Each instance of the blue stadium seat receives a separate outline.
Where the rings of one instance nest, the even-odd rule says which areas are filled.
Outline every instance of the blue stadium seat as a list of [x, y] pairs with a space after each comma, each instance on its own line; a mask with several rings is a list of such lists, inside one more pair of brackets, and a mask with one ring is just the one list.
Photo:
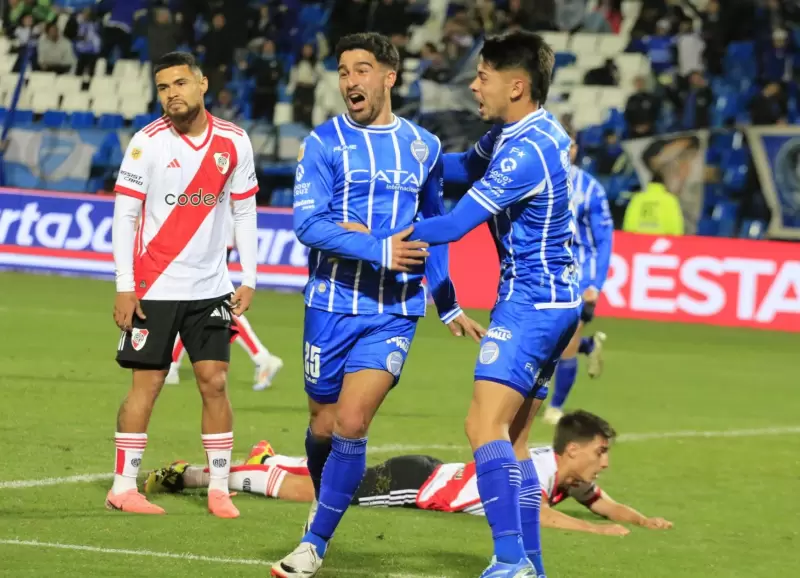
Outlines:
[[5, 107], [0, 107], [0, 125], [4, 124], [7, 115], [7, 111]]
[[762, 239], [765, 233], [767, 224], [765, 222], [758, 220], [748, 220], [743, 220], [739, 233], [739, 237], [753, 239]]
[[611, 129], [620, 136], [625, 134], [627, 127], [623, 111], [615, 108], [610, 108], [608, 111], [608, 117], [604, 124], [604, 129]]
[[42, 121], [45, 127], [50, 128], [59, 128], [67, 122], [68, 117], [67, 113], [63, 111], [53, 110], [49, 110], [44, 113]]
[[23, 110], [17, 109], [14, 114], [13, 121], [15, 126], [29, 125], [34, 123], [34, 115], [33, 111], [29, 110]]
[[589, 126], [578, 133], [578, 140], [579, 146], [583, 149], [587, 149], [596, 148], [602, 145], [603, 139], [603, 126]]
[[140, 130], [152, 122], [160, 118], [160, 115], [148, 113], [144, 113], [136, 116], [133, 120], [132, 128], [136, 131]]
[[697, 228], [697, 234], [701, 236], [717, 236], [719, 229], [719, 223], [712, 218], [708, 217], [703, 217], [698, 221]]
[[758, 70], [756, 54], [755, 43], [751, 42], [736, 42], [728, 45], [723, 63], [726, 77], [734, 81], [745, 79], [751, 79], [756, 77]]
[[717, 224], [717, 235], [723, 237], [733, 237], [739, 210], [738, 204], [732, 201], [727, 200], [719, 203], [714, 207], [711, 217]]
[[93, 128], [95, 125], [95, 117], [93, 113], [89, 112], [73, 112], [70, 118], [70, 124], [71, 128], [76, 129]]
[[98, 119], [97, 127], [103, 129], [116, 129], [121, 128], [125, 125], [124, 117], [120, 114], [102, 114]]
[[575, 54], [570, 52], [557, 52], [555, 55], [555, 68], [569, 66], [573, 64], [578, 60]]

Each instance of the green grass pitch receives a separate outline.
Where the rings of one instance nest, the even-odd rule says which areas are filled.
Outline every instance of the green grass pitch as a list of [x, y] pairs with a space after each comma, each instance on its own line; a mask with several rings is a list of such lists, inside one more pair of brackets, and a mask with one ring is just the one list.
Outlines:
[[[600, 319], [593, 326], [608, 333], [606, 372], [600, 380], [590, 381], [582, 370], [568, 407], [589, 409], [607, 418], [624, 436], [611, 451], [611, 467], [599, 480], [606, 492], [648, 514], [666, 517], [676, 524], [670, 532], [636, 529], [627, 537], [617, 538], [544, 530], [545, 559], [550, 577], [637, 578], [780, 577], [798, 568], [797, 492], [800, 468], [800, 400], [797, 391], [798, 335], [757, 331]], [[218, 520], [206, 513], [204, 495], [160, 496], [154, 500], [168, 511], [167, 517], [142, 517], [104, 510], [108, 479], [50, 485], [12, 484], [89, 474], [107, 474], [112, 470], [115, 414], [130, 377], [113, 362], [118, 333], [112, 320], [113, 285], [107, 282], [4, 273], [0, 281], [0, 576], [45, 576], [267, 576], [267, 563], [278, 559], [295, 547], [308, 506], [241, 495], [235, 498], [243, 516], [236, 520]], [[492, 547], [484, 518], [408, 510], [350, 509], [339, 531], [321, 576], [448, 578], [476, 577], [486, 565]], [[421, 323], [401, 385], [391, 394], [370, 432], [371, 463], [402, 452], [405, 445], [450, 461], [469, 460], [462, 423], [471, 393], [471, 375], [477, 346], [452, 338], [433, 316]], [[241, 458], [253, 442], [267, 437], [282, 454], [302, 455], [307, 415], [302, 383], [302, 301], [300, 296], [259, 291], [249, 318], [264, 342], [287, 363], [272, 389], [258, 393], [251, 391], [252, 364], [234, 345], [230, 389], [235, 415], [236, 454]], [[165, 386], [153, 416], [143, 471], [176, 459], [204, 461], [199, 435], [200, 401], [187, 366], [180, 386]], [[533, 440], [547, 441], [551, 429], [540, 422], [534, 426]], [[592, 517], [578, 505], [561, 505], [567, 513]], [[475, 312], [485, 322], [488, 312]]]

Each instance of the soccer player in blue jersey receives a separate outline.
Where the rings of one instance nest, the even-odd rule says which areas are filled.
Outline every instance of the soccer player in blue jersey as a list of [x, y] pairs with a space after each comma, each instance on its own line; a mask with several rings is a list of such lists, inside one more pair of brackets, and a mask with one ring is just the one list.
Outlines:
[[[306, 438], [308, 467], [318, 501], [312, 508], [309, 527], [298, 548], [271, 568], [273, 577], [315, 576], [320, 569], [329, 541], [360, 484], [366, 468], [367, 430], [381, 403], [400, 377], [419, 318], [425, 314], [427, 296], [422, 281], [423, 273], [441, 318], [454, 335], [467, 334], [478, 342], [485, 331], [460, 310], [448, 272], [448, 250], [445, 245], [428, 250], [424, 242], [405, 241], [415, 220], [443, 215], [443, 165], [440, 139], [414, 124], [391, 113], [390, 91], [395, 81], [400, 56], [387, 38], [370, 32], [343, 37], [336, 49], [341, 92], [349, 112], [317, 127], [303, 142], [296, 174], [294, 193], [294, 227], [299, 240], [312, 249], [309, 255], [309, 280], [305, 291], [304, 352], [305, 384], [311, 416]], [[355, 224], [366, 229], [406, 229], [402, 233], [383, 239], [344, 229], [338, 223]]]
[[[432, 247], [455, 241], [487, 221], [501, 259], [501, 277], [497, 301], [477, 360], [473, 396], [466, 422], [467, 434], [475, 456], [478, 487], [494, 541], [494, 558], [481, 578], [515, 578], [544, 576], [539, 531], [540, 487], [526, 446], [536, 391], [547, 384], [564, 349], [576, 330], [581, 302], [572, 248], [576, 225], [570, 203], [570, 137], [553, 117], [541, 107], [547, 97], [554, 60], [553, 50], [537, 34], [519, 31], [485, 39], [473, 89], [483, 119], [497, 124], [470, 152], [445, 157], [445, 179], [456, 183], [477, 180], [449, 214], [416, 223], [409, 239], [427, 242]], [[378, 238], [396, 232], [372, 232]]]
[[[544, 421], [556, 425], [563, 414], [563, 406], [577, 378], [579, 353], [588, 355], [588, 375], [593, 378], [599, 377], [603, 368], [603, 349], [606, 336], [602, 331], [588, 337], [581, 337], [582, 327], [593, 320], [596, 304], [608, 273], [613, 241], [613, 223], [605, 190], [599, 182], [587, 172], [573, 165], [570, 174], [573, 191], [573, 203], [576, 219], [575, 251], [579, 266], [580, 292], [582, 296], [581, 318], [577, 331], [562, 355], [555, 372], [555, 389], [549, 405], [544, 414]], [[573, 142], [570, 153], [573, 163], [578, 151], [577, 144]]]

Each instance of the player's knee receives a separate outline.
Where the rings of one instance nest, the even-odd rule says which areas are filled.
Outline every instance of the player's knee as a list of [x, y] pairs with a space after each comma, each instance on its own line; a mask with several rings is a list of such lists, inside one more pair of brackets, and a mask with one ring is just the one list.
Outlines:
[[370, 421], [367, 415], [362, 411], [354, 411], [342, 412], [337, 413], [334, 431], [339, 435], [346, 438], [355, 439], [365, 437], [367, 433]]
[[164, 371], [154, 370], [133, 370], [132, 392], [138, 398], [144, 397], [149, 398], [153, 401], [157, 398], [164, 383], [165, 375]]
[[336, 422], [336, 417], [335, 406], [332, 405], [328, 407], [316, 408], [311, 408], [309, 425], [312, 434], [315, 438], [322, 439], [326, 439], [332, 437]]
[[227, 372], [221, 368], [214, 371], [208, 371], [196, 372], [196, 379], [199, 390], [203, 398], [214, 398], [226, 396]]

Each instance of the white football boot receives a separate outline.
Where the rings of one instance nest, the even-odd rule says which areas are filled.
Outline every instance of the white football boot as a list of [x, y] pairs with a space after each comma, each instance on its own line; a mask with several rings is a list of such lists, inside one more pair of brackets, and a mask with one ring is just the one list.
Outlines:
[[603, 355], [604, 343], [607, 338], [606, 334], [598, 331], [593, 335], [594, 347], [592, 351], [588, 356], [588, 373], [591, 378], [597, 378], [602, 374], [604, 366], [604, 359]]
[[271, 576], [281, 578], [310, 578], [317, 575], [322, 566], [323, 560], [317, 553], [316, 546], [307, 542], [303, 542], [291, 553], [283, 559], [272, 566], [271, 572]]
[[256, 360], [255, 383], [253, 386], [253, 391], [261, 391], [270, 387], [275, 376], [284, 365], [282, 359], [271, 354], [259, 355]]

